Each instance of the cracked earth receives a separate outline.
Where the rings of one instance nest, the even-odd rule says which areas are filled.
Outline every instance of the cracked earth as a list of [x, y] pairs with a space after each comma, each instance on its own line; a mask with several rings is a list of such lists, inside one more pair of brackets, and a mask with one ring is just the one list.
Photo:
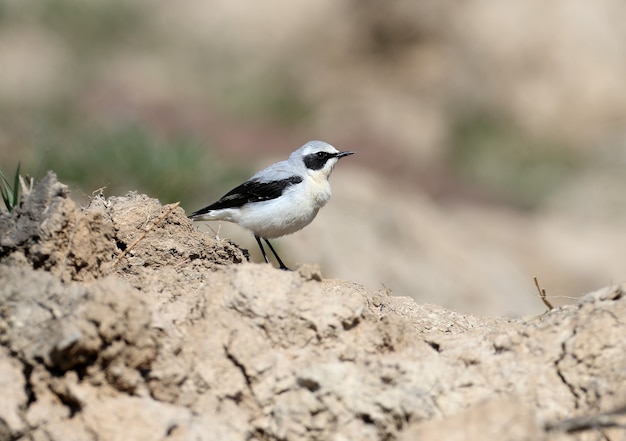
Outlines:
[[325, 279], [315, 266], [304, 266], [291, 273], [247, 262], [245, 253], [228, 241], [217, 240], [196, 229], [177, 205], [165, 206], [143, 195], [94, 199], [82, 210], [69, 199], [67, 189], [51, 174], [38, 183], [19, 208], [0, 217], [0, 440], [117, 440], [146, 439], [181, 440], [392, 440], [437, 439], [567, 440], [624, 439], [626, 392], [626, 299], [621, 286], [608, 287], [583, 297], [578, 304], [551, 310], [540, 316], [522, 318], [478, 317], [392, 295], [384, 290], [373, 292], [351, 282]]

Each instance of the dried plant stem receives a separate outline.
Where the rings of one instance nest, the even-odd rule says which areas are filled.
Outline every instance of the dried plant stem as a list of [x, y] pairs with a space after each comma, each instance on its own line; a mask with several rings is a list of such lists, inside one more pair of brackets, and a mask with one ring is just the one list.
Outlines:
[[554, 309], [554, 307], [548, 299], [547, 300], [546, 290], [540, 287], [537, 277], [533, 277], [533, 279], [539, 293], [541, 299], [548, 309], [550, 310]]
[[118, 264], [121, 259], [125, 257], [128, 252], [134, 248], [139, 242], [143, 240], [150, 231], [156, 226], [175, 209], [179, 206], [180, 202], [175, 202], [177, 203], [170, 204], [164, 207], [165, 210], [152, 222], [148, 226], [143, 227], [143, 231], [141, 235], [126, 248], [122, 253], [117, 256], [112, 265], [113, 268]]

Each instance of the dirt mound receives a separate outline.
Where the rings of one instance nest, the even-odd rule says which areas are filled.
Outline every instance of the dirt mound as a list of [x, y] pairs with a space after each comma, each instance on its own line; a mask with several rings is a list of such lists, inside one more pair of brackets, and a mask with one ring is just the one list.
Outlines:
[[106, 199], [97, 197], [82, 211], [68, 198], [66, 188], [49, 173], [15, 211], [0, 215], [0, 440], [122, 440], [137, 439], [276, 440], [333, 439], [337, 440], [482, 439], [523, 440], [597, 439], [623, 436], [626, 383], [625, 339], [626, 297], [618, 286], [587, 295], [579, 304], [526, 319], [489, 318], [464, 315], [433, 305], [419, 305], [410, 299], [367, 290], [350, 282], [324, 279], [316, 267], [306, 265], [295, 272], [284, 272], [265, 265], [244, 263], [247, 255], [231, 243], [197, 231], [181, 208], [136, 194]]

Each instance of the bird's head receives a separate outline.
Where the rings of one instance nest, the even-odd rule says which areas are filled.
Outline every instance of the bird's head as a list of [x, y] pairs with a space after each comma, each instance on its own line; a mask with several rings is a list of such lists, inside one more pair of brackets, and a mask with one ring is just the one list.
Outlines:
[[330, 175], [335, 165], [340, 158], [351, 155], [355, 152], [347, 151], [341, 152], [331, 145], [322, 141], [309, 141], [299, 149], [292, 153], [290, 159], [302, 162], [308, 173], [316, 175], [320, 174], [326, 177]]

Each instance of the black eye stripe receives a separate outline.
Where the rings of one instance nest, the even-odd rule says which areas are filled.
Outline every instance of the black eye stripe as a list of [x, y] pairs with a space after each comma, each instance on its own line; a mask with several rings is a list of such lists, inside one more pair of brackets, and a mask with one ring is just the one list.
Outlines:
[[324, 167], [324, 166], [328, 160], [336, 156], [336, 155], [328, 152], [321, 151], [309, 154], [303, 157], [303, 161], [306, 167], [311, 170], [318, 170]]

